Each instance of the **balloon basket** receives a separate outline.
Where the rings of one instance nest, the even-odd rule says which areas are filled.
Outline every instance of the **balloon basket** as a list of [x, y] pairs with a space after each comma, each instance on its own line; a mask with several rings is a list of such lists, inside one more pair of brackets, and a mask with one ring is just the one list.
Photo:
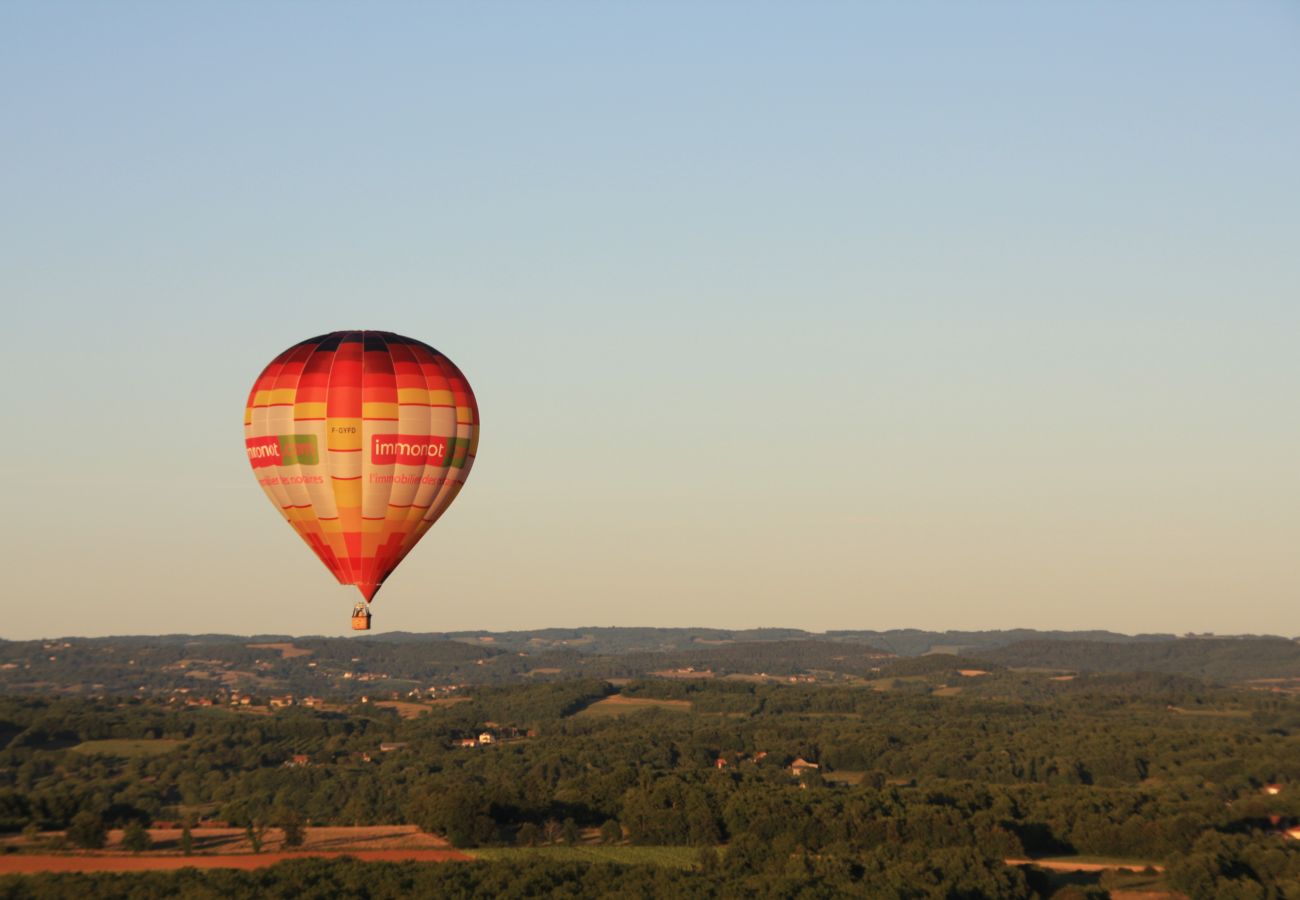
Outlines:
[[366, 608], [359, 605], [353, 612], [351, 622], [351, 629], [361, 631], [370, 630], [371, 626], [371, 612]]

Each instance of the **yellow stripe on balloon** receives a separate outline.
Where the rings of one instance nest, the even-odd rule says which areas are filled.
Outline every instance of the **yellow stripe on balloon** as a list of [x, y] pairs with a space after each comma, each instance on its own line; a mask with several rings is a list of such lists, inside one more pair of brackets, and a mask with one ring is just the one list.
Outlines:
[[359, 511], [362, 501], [362, 482], [360, 478], [343, 480], [333, 479], [333, 484], [336, 503], [341, 515], [347, 510]]
[[397, 420], [399, 417], [399, 405], [396, 403], [374, 402], [363, 403], [362, 410], [363, 418], [368, 419], [386, 419]]
[[409, 404], [426, 405], [430, 403], [428, 389], [415, 387], [398, 388], [398, 400], [399, 404]]

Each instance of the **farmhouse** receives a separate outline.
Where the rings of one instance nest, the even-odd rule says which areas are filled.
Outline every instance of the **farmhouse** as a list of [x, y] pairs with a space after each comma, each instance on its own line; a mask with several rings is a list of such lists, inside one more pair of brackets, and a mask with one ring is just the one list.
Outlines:
[[819, 770], [819, 764], [807, 761], [801, 757], [796, 759], [790, 764], [789, 769], [790, 773], [797, 777], [802, 775], [809, 770]]

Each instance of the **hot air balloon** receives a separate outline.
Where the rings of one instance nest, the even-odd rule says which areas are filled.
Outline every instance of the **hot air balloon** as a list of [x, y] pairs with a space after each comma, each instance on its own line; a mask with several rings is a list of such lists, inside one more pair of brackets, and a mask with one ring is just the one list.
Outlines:
[[425, 343], [385, 331], [341, 331], [301, 341], [274, 358], [255, 381], [245, 409], [245, 450], [259, 484], [287, 521], [342, 584], [355, 585], [363, 596], [353, 609], [352, 628], [370, 629], [370, 604], [380, 586], [453, 501], [467, 478], [477, 450], [479, 423], [477, 404], [466, 378], [450, 360]]

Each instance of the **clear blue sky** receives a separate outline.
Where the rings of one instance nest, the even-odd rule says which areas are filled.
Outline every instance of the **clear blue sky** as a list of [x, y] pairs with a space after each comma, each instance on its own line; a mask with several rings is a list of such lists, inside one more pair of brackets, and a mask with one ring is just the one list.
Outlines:
[[387, 584], [376, 605], [378, 627], [423, 630], [594, 624], [850, 627], [1013, 627], [1300, 633], [1300, 11], [1296, 2], [996, 3], [10, 3], [0, 5], [0, 286], [6, 311], [3, 563], [17, 612], [0, 636], [201, 631], [337, 633], [352, 602], [276, 515], [246, 469], [240, 423], [246, 390], [265, 361], [300, 338], [341, 327], [389, 329], [431, 342], [464, 368], [479, 396], [484, 424], [479, 462], [458, 502]]

